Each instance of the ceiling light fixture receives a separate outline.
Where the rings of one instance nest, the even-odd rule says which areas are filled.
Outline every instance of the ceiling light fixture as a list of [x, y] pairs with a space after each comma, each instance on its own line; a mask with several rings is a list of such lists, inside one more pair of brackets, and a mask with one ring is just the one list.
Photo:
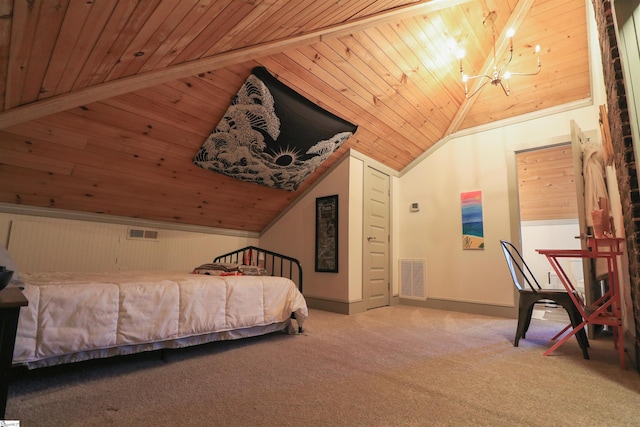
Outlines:
[[[491, 25], [492, 29], [493, 47], [493, 74], [482, 74], [473, 76], [469, 76], [463, 72], [462, 60], [464, 56], [464, 51], [459, 51], [458, 56], [460, 63], [460, 71], [465, 90], [465, 97], [469, 99], [479, 92], [483, 87], [489, 83], [495, 86], [500, 86], [506, 95], [510, 96], [510, 91], [508, 79], [512, 76], [517, 75], [530, 76], [537, 75], [541, 70], [541, 63], [539, 54], [540, 50], [540, 46], [536, 44], [534, 52], [537, 58], [537, 71], [528, 73], [508, 71], [507, 69], [513, 58], [513, 36], [515, 32], [511, 27], [508, 31], [506, 35], [509, 39], [509, 55], [508, 59], [502, 66], [498, 67], [496, 44], [496, 33], [495, 22], [497, 15], [495, 11], [490, 11], [483, 21], [484, 26]], [[483, 79], [484, 81], [469, 95], [468, 82], [475, 79]]]

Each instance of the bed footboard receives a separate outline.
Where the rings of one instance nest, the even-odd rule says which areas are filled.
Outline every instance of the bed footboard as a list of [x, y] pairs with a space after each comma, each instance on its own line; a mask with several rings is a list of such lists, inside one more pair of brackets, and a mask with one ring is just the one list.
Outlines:
[[300, 262], [296, 259], [291, 257], [253, 246], [248, 246], [219, 256], [214, 259], [212, 263], [225, 263], [251, 265], [265, 268], [270, 276], [275, 276], [285, 277], [295, 282], [300, 292], [302, 293], [303, 276]]
[[[301, 294], [303, 289], [303, 276], [301, 264], [297, 259], [271, 251], [253, 246], [249, 246], [218, 256], [213, 261], [213, 263], [225, 263], [251, 265], [261, 267], [266, 269], [269, 275], [288, 278], [295, 282]], [[298, 333], [303, 333], [302, 326], [298, 326]], [[295, 318], [294, 312], [290, 317]]]

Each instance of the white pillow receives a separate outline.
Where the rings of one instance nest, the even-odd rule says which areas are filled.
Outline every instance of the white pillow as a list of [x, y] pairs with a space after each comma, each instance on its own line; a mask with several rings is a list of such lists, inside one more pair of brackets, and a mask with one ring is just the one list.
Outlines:
[[16, 264], [12, 258], [7, 250], [4, 246], [0, 246], [0, 266], [4, 266], [8, 270], [14, 271], [11, 281], [19, 281], [19, 272]]

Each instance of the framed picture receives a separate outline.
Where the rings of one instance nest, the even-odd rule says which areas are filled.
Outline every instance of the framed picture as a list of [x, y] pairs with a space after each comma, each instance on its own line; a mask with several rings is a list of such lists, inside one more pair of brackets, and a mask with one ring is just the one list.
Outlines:
[[315, 252], [315, 272], [338, 272], [338, 195], [331, 196], [321, 197], [316, 199], [316, 229]]
[[463, 249], [484, 249], [484, 233], [483, 226], [482, 203], [482, 195], [481, 191], [473, 191], [461, 193], [462, 218], [462, 237]]

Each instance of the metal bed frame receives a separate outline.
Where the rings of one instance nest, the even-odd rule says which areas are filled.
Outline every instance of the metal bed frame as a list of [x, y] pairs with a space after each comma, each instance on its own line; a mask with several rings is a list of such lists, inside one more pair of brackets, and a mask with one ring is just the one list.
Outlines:
[[296, 283], [300, 292], [302, 293], [303, 287], [303, 276], [301, 264], [297, 259], [264, 249], [253, 246], [249, 246], [218, 256], [212, 261], [215, 263], [232, 263], [259, 266], [259, 259], [264, 259], [263, 266], [271, 276], [287, 277]]
[[[236, 264], [253, 265], [265, 268], [270, 276], [286, 277], [296, 283], [300, 292], [302, 293], [303, 276], [301, 264], [297, 259], [264, 249], [253, 246], [249, 246], [215, 257], [212, 263], [227, 263]], [[297, 333], [303, 333], [303, 328], [299, 325]], [[293, 312], [290, 317], [295, 320], [295, 315]], [[263, 265], [259, 262], [262, 258]]]

